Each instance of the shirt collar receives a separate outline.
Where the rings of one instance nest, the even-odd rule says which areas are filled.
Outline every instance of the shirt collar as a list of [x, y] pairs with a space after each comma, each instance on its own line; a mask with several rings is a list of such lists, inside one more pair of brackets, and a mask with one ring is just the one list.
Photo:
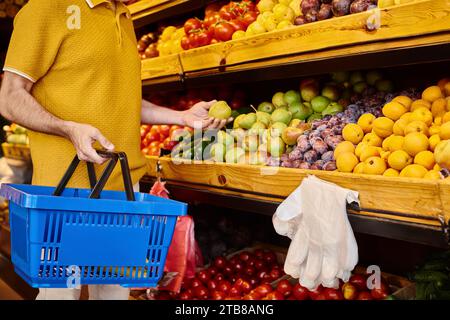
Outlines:
[[86, 1], [90, 8], [93, 8], [103, 3], [107, 3], [109, 1], [105, 0], [86, 0]]
[[[126, 18], [131, 18], [131, 14], [127, 6], [125, 5], [121, 2], [118, 2], [116, 3], [119, 14], [124, 14], [128, 17]], [[85, 0], [91, 9], [96, 7], [101, 4], [108, 3], [110, 2], [106, 0]]]

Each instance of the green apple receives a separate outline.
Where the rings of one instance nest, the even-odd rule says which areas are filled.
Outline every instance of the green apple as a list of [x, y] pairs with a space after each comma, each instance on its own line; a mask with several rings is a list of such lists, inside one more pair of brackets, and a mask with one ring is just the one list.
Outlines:
[[258, 111], [265, 112], [269, 114], [271, 114], [275, 109], [274, 105], [272, 103], [268, 102], [261, 102], [258, 107]]
[[257, 120], [256, 114], [254, 113], [249, 113], [239, 121], [239, 127], [245, 129], [250, 129]]
[[311, 105], [314, 112], [321, 113], [330, 103], [330, 99], [327, 98], [322, 96], [317, 96], [311, 100]]
[[226, 163], [238, 163], [239, 158], [243, 155], [245, 154], [245, 152], [242, 148], [238, 147], [233, 147], [231, 148], [226, 150], [226, 152], [225, 159]]
[[216, 143], [211, 146], [210, 153], [213, 160], [217, 162], [223, 162], [225, 158], [226, 151], [226, 147], [221, 143]]
[[257, 111], [256, 113], [257, 121], [263, 123], [267, 128], [270, 124], [271, 120], [271, 115], [268, 113], [260, 111]]
[[278, 92], [274, 94], [272, 98], [272, 104], [273, 104], [275, 108], [286, 107], [288, 106], [284, 100], [284, 93], [282, 92]]
[[229, 119], [231, 116], [232, 110], [225, 101], [219, 101], [215, 103], [214, 103], [209, 110], [208, 115], [213, 118], [225, 120]]
[[322, 116], [329, 115], [334, 115], [343, 111], [344, 110], [343, 106], [336, 102], [333, 102], [329, 104], [326, 109], [322, 112]]
[[375, 85], [377, 81], [382, 79], [383, 78], [382, 73], [376, 70], [371, 70], [373, 71], [369, 71], [366, 75], [366, 80], [367, 84], [371, 86], [375, 86]]
[[292, 113], [284, 109], [276, 109], [271, 115], [271, 119], [272, 123], [279, 122], [281, 122], [287, 125], [291, 120], [292, 118]]
[[295, 90], [288, 90], [284, 95], [284, 99], [285, 103], [289, 106], [294, 103], [299, 102], [301, 101], [301, 97], [299, 92]]
[[285, 144], [286, 143], [288, 145], [293, 145], [297, 143], [297, 140], [300, 135], [303, 134], [304, 130], [297, 128], [291, 127], [287, 127], [283, 132], [281, 137]]

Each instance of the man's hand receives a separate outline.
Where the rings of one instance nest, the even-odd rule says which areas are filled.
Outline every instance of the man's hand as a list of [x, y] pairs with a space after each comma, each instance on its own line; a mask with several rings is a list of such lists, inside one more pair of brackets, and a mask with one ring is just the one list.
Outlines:
[[196, 104], [190, 109], [182, 112], [183, 121], [186, 126], [204, 129], [220, 129], [233, 120], [233, 117], [226, 120], [223, 120], [209, 117], [208, 112], [211, 106], [218, 101], [214, 100], [213, 101], [205, 102], [203, 101]]
[[65, 131], [68, 139], [72, 142], [75, 148], [79, 159], [85, 161], [101, 164], [108, 160], [98, 155], [92, 145], [97, 140], [103, 147], [109, 151], [114, 151], [114, 145], [106, 138], [102, 134], [98, 129], [90, 125], [71, 122], [67, 122]]

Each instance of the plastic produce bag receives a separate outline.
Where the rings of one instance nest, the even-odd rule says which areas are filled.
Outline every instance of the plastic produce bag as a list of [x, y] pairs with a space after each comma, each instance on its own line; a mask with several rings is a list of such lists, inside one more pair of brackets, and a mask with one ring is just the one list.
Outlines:
[[[203, 260], [201, 252], [195, 239], [194, 224], [192, 217], [188, 216], [181, 216], [183, 217], [178, 217], [171, 244], [168, 251], [164, 270], [166, 273], [166, 277], [162, 280], [158, 286], [158, 290], [165, 290], [175, 292], [179, 292], [184, 278], [190, 278], [195, 276], [196, 267], [203, 265]], [[158, 179], [155, 183], [150, 191], [150, 194], [165, 198], [168, 198], [169, 193], [165, 187], [165, 183]]]

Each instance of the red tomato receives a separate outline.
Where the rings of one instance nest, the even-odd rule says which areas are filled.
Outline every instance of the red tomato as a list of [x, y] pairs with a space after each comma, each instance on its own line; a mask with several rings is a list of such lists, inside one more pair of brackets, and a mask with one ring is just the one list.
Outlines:
[[213, 291], [218, 290], [219, 281], [218, 281], [214, 279], [210, 280], [207, 283], [208, 290]]
[[190, 41], [188, 36], [184, 35], [181, 40], [181, 46], [183, 50], [189, 50], [191, 48]]
[[277, 259], [275, 253], [271, 251], [265, 251], [263, 257], [263, 259], [268, 265], [276, 263]]
[[390, 292], [389, 286], [382, 282], [380, 286], [380, 288], [375, 288], [371, 290], [371, 294], [374, 299], [379, 300], [383, 300], [387, 298]]
[[223, 292], [219, 291], [215, 290], [217, 291], [213, 291], [211, 295], [211, 299], [214, 300], [224, 300], [226, 298], [226, 294]]
[[168, 125], [161, 125], [160, 128], [160, 134], [162, 134], [167, 137], [168, 135], [169, 137], [170, 130], [170, 126]]
[[264, 297], [269, 293], [273, 291], [271, 285], [267, 284], [262, 284], [255, 288], [254, 291], [258, 293], [260, 295]]
[[211, 41], [211, 44], [215, 44], [221, 42], [217, 40], [218, 39], [213, 38]]
[[202, 26], [202, 24], [200, 20], [196, 18], [190, 18], [185, 22], [184, 27], [185, 32], [187, 35], [192, 31], [194, 31], [201, 28]]
[[241, 30], [244, 31], [247, 29], [247, 25], [240, 19], [234, 19], [228, 22], [231, 24], [235, 31]]
[[255, 22], [258, 15], [256, 12], [252, 11], [247, 11], [249, 12], [245, 13], [242, 19], [242, 22], [248, 27], [251, 23]]
[[318, 296], [322, 293], [323, 289], [323, 288], [320, 284], [319, 287], [317, 289], [310, 291], [308, 291], [309, 296], [311, 300], [316, 300]]
[[241, 295], [241, 291], [240, 288], [239, 288], [235, 285], [231, 287], [229, 291], [229, 296], [239, 296]]
[[234, 266], [234, 271], [239, 274], [239, 273], [243, 272], [244, 268], [244, 264], [241, 262], [236, 262]]
[[220, 22], [215, 26], [214, 31], [215, 31], [214, 35], [217, 40], [223, 41], [227, 41], [231, 39], [234, 32], [234, 28], [230, 23], [226, 22]]
[[219, 282], [224, 280], [225, 279], [223, 274], [221, 273], [217, 273], [215, 277], [214, 276], [214, 280], [219, 281]]
[[205, 284], [207, 283], [211, 276], [207, 270], [202, 270], [197, 273], [197, 278]]
[[210, 44], [213, 37], [214, 32], [212, 29], [211, 31], [207, 30], [202, 30], [197, 33], [196, 43], [197, 41], [197, 47], [200, 47], [205, 46]]
[[224, 280], [223, 280], [218, 283], [218, 285], [217, 290], [226, 293], [224, 294], [228, 294], [232, 286], [231, 285], [228, 281]]
[[149, 148], [149, 153], [148, 151], [147, 155], [152, 156], [159, 156], [160, 154], [160, 148], [158, 147], [153, 147]]
[[296, 283], [293, 288], [293, 296], [298, 300], [306, 300], [310, 299], [309, 293], [308, 289], [307, 289], [299, 284], [300, 283]]
[[357, 300], [373, 300], [373, 298], [370, 292], [368, 291], [363, 291], [358, 294]]
[[149, 144], [155, 141], [159, 141], [160, 136], [158, 132], [153, 132], [155, 131], [150, 130], [150, 132], [148, 132], [145, 138], [146, 139], [148, 144]]
[[246, 294], [250, 292], [252, 288], [251, 284], [247, 280], [243, 280], [242, 284], [241, 284], [240, 289], [243, 293], [247, 293]]
[[261, 282], [262, 283], [267, 283], [271, 282], [271, 278], [270, 273], [264, 270], [261, 271], [257, 273], [257, 277]]
[[209, 267], [208, 270], [211, 276], [211, 277], [215, 277], [218, 273], [218, 272], [217, 268], [213, 267]]
[[251, 292], [249, 293], [245, 295], [244, 294], [243, 300], [260, 300], [261, 298], [261, 296], [255, 292]]
[[281, 280], [277, 285], [276, 290], [281, 293], [286, 297], [290, 295], [291, 295], [293, 288], [291, 284], [288, 280], [284, 279], [285, 280]]
[[226, 266], [227, 262], [225, 257], [221, 256], [217, 257], [216, 257], [213, 263], [216, 268], [220, 270], [224, 268]]
[[256, 273], [256, 269], [253, 267], [248, 265], [244, 268], [243, 272], [248, 276], [252, 276]]
[[262, 299], [264, 300], [284, 300], [284, 295], [277, 291], [273, 291], [266, 295], [267, 296]]
[[270, 272], [270, 279], [271, 277], [272, 281], [274, 281], [278, 279], [282, 276], [281, 270], [277, 268], [273, 268]]
[[198, 32], [193, 32], [188, 35], [189, 42], [189, 48], [191, 49], [199, 47], [199, 43]]
[[328, 288], [324, 288], [323, 292], [322, 292], [325, 296], [327, 300], [344, 300], [344, 297], [342, 293], [339, 289]]
[[149, 148], [156, 147], [160, 148], [159, 147], [159, 143], [160, 144], [159, 140], [157, 141], [153, 141], [149, 144]]
[[228, 21], [232, 19], [236, 18], [236, 14], [227, 7], [229, 5], [225, 5], [227, 6], [223, 6], [219, 11], [219, 14], [221, 18]]
[[266, 267], [264, 261], [260, 260], [261, 259], [256, 259], [255, 262], [254, 266], [256, 269], [256, 270], [260, 271], [265, 269]]
[[209, 293], [207, 289], [203, 286], [199, 286], [194, 289], [194, 296], [199, 299], [204, 300], [208, 299], [209, 295]]
[[358, 290], [367, 290], [367, 283], [366, 285], [367, 280], [366, 277], [360, 274], [354, 274], [350, 277], [349, 282], [349, 283], [353, 284]]
[[208, 28], [215, 25], [221, 18], [219, 13], [215, 13], [206, 17], [205, 18], [203, 23], [205, 28]]
[[251, 253], [247, 251], [244, 251], [239, 254], [239, 259], [242, 261], [247, 262], [252, 256], [252, 254]]
[[215, 2], [206, 6], [205, 11], [205, 16], [207, 16], [211, 14], [215, 14], [216, 12], [220, 10], [221, 7], [221, 3], [219, 2]]

